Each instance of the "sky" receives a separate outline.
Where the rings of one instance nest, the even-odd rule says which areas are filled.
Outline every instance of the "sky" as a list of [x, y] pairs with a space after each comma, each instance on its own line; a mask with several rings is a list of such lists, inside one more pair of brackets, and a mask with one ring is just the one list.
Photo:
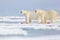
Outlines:
[[22, 10], [27, 10], [32, 11], [30, 10], [34, 11], [36, 9], [49, 10], [53, 9], [57, 11], [60, 16], [60, 7], [59, 3], [60, 5], [60, 0], [0, 0], [0, 16], [19, 16], [23, 15], [19, 12]]

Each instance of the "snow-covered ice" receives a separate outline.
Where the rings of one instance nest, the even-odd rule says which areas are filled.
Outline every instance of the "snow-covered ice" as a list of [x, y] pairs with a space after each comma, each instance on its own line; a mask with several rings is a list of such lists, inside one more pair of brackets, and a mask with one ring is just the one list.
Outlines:
[[[24, 17], [15, 16], [15, 17], [14, 16], [10, 16], [10, 17], [9, 16], [6, 16], [6, 17], [0, 17], [0, 40], [60, 40], [60, 17], [58, 18], [58, 20], [56, 24], [37, 24], [37, 23], [26, 24], [24, 23], [24, 24], [20, 24], [22, 23], [25, 22], [25, 20]], [[18, 35], [25, 35], [25, 36], [17, 36], [17, 33]], [[16, 35], [16, 36], [8, 36], [8, 35]], [[7, 21], [12, 23], [7, 23]], [[5, 24], [4, 22], [6, 22]], [[14, 22], [13, 24], [12, 22]], [[4, 21], [2, 22], [2, 21]], [[2, 35], [2, 36], [1, 36]], [[5, 36], [4, 35], [5, 35]], [[7, 35], [7, 36], [6, 36]]]
[[0, 37], [0, 40], [60, 40], [60, 35], [49, 35], [51, 36], [46, 36], [34, 37], [17, 37], [19, 36], [11, 37]]

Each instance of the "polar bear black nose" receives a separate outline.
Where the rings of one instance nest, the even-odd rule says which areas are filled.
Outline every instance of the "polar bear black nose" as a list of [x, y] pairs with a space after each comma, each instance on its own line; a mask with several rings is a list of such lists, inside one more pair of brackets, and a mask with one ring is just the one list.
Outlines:
[[35, 14], [37, 12], [35, 9]]
[[19, 12], [22, 13], [22, 11]]

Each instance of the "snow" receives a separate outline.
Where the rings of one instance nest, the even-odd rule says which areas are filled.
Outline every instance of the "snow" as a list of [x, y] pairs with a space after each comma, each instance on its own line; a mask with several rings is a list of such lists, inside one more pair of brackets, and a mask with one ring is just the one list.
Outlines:
[[22, 35], [27, 35], [27, 31], [20, 29], [16, 29], [18, 28], [14, 29], [15, 28], [11, 29], [5, 28], [0, 28], [0, 35], [19, 35], [17, 34]]
[[38, 37], [17, 37], [19, 36], [15, 37], [17, 36], [13, 37], [0, 37], [0, 40], [60, 40], [60, 35], [52, 35], [54, 36], [51, 35], [49, 36], [44, 36], [40, 37], [42, 36]]
[[[0, 40], [60, 40], [60, 34], [59, 33], [60, 33], [60, 31], [58, 31], [58, 30], [60, 30], [60, 17], [58, 19], [57, 23], [56, 24], [37, 24], [37, 23], [33, 23], [33, 22], [29, 24], [26, 24], [22, 22], [25, 22], [25, 20], [24, 17], [20, 17], [20, 16], [6, 16], [6, 17], [0, 17], [0, 21], [19, 22], [19, 23], [17, 23], [16, 24], [14, 23], [12, 24], [12, 23], [10, 23], [8, 24], [8, 23], [0, 23], [0, 35], [3, 35], [3, 36], [0, 36]], [[32, 37], [31, 35], [33, 35], [34, 34], [34, 35], [37, 35], [37, 33], [36, 30], [42, 29], [42, 30], [45, 30], [45, 29], [54, 29], [54, 30], [57, 30], [57, 31], [55, 31], [53, 34], [56, 33], [56, 35], [43, 35], [43, 36], [39, 36], [37, 37], [35, 36], [35, 37]], [[42, 35], [42, 34], [46, 34], [44, 32], [48, 32], [48, 31], [44, 31], [44, 32], [41, 31], [42, 33], [38, 33], [38, 35], [40, 35], [41, 34]], [[18, 35], [19, 34], [19, 35], [24, 35], [24, 36], [6, 36], [6, 35]], [[29, 29], [28, 30], [23, 30], [23, 28]], [[29, 33], [29, 30], [31, 30], [31, 33]], [[33, 30], [35, 31], [34, 33], [32, 33], [33, 32]], [[31, 37], [28, 37], [29, 34]], [[49, 31], [49, 33], [52, 33]], [[31, 29], [33, 29], [32, 31]], [[16, 19], [15, 19], [16, 18]], [[22, 24], [21, 24], [22, 23]], [[40, 31], [39, 31], [40, 32]], [[53, 32], [53, 31], [52, 31]], [[36, 32], [36, 33], [35, 32]], [[56, 33], [57, 32], [57, 33]], [[34, 33], [35, 33], [35, 34]], [[59, 34], [59, 35], [58, 35]], [[4, 35], [5, 35], [5, 36]]]

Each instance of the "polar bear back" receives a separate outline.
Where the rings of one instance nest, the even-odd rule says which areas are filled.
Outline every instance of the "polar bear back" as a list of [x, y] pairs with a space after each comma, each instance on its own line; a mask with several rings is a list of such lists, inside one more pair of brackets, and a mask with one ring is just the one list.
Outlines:
[[37, 14], [34, 12], [30, 12], [30, 18], [34, 20], [37, 19]]
[[46, 13], [49, 15], [47, 16], [51, 18], [54, 17], [58, 17], [58, 15], [57, 11], [53, 10], [50, 10]]

